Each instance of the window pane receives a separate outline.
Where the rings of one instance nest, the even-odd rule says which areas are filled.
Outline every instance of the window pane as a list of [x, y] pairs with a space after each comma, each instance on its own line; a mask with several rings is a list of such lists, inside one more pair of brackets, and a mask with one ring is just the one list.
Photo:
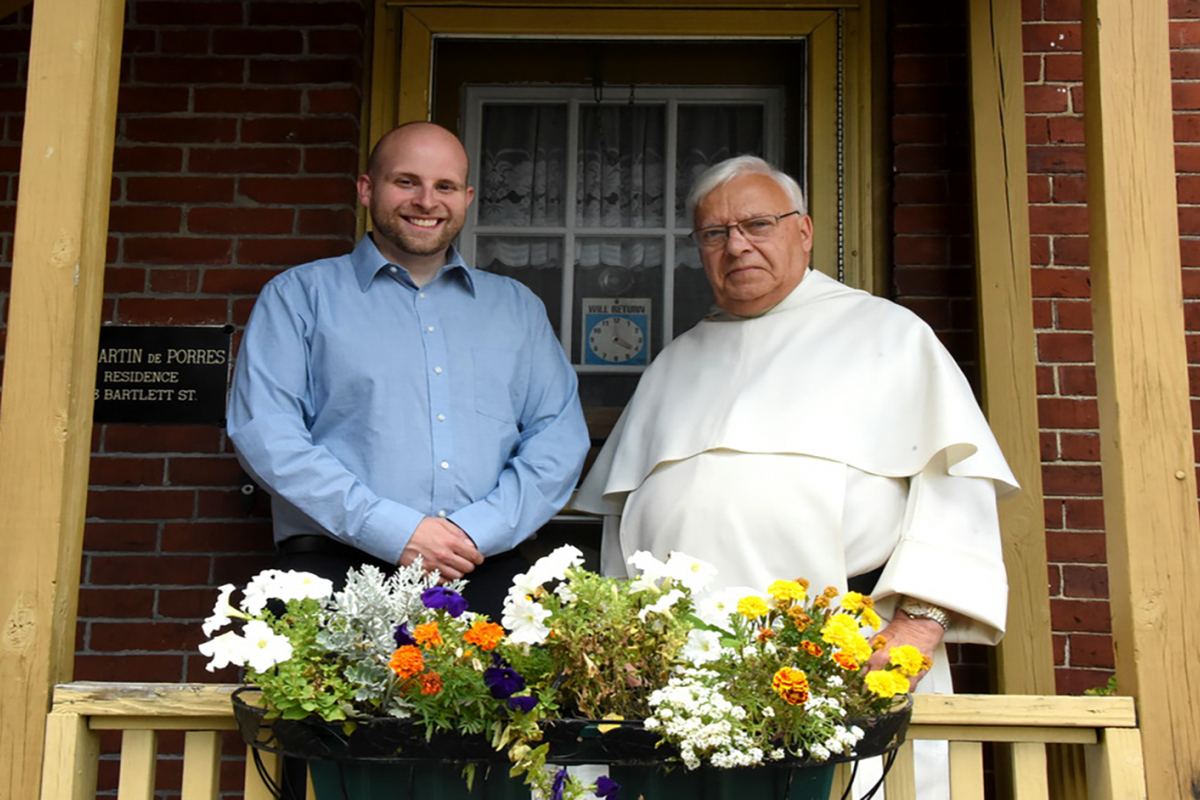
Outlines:
[[693, 225], [686, 212], [686, 198], [696, 177], [710, 166], [730, 157], [741, 155], [764, 155], [764, 107], [760, 105], [681, 105], [678, 109], [678, 134], [676, 176], [676, 225], [689, 228]]
[[708, 314], [714, 305], [714, 301], [710, 285], [705, 275], [697, 247], [690, 237], [677, 237], [676, 242], [676, 265], [674, 273], [674, 317], [672, 326], [673, 336], [677, 337], [692, 327]]
[[495, 236], [478, 236], [477, 243], [477, 266], [488, 271], [513, 278], [525, 284], [543, 301], [555, 333], [561, 338], [563, 255], [562, 241], [555, 237]]
[[479, 225], [534, 226], [562, 225], [564, 221], [565, 165], [567, 121], [567, 106], [560, 104], [493, 104], [484, 106], [480, 176], [478, 220]]
[[577, 204], [577, 224], [584, 227], [661, 227], [664, 223], [664, 195], [665, 107], [661, 105], [585, 105], [580, 108]]
[[663, 242], [656, 238], [609, 238], [587, 237], [576, 240], [576, 263], [573, 312], [578, 343], [572, 356], [573, 363], [588, 363], [587, 350], [594, 344], [589, 337], [596, 322], [611, 311], [597, 312], [594, 307], [607, 303], [624, 308], [638, 306], [638, 310], [622, 313], [641, 329], [640, 341], [636, 331], [628, 330], [629, 335], [614, 333], [616, 349], [610, 352], [605, 348], [600, 351], [601, 359], [591, 359], [595, 363], [645, 365], [662, 347], [663, 269]]

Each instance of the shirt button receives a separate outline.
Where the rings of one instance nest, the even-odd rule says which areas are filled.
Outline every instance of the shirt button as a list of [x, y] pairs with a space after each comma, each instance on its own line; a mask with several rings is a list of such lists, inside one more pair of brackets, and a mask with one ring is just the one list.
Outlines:
[[429, 326], [426, 328], [427, 332], [431, 333], [435, 331], [435, 330], [434, 326]]
[[434, 368], [435, 375], [436, 374], [440, 374], [443, 372], [442, 368], [439, 366]]
[[447, 461], [443, 461], [440, 463], [440, 467], [445, 470], [446, 469], [448, 469], [450, 465]]
[[442, 509], [437, 512], [437, 513], [439, 517], [443, 518], [447, 517], [447, 511], [443, 509]]
[[395, 266], [391, 266], [387, 269], [391, 274], [395, 274], [398, 272], [398, 268]]
[[436, 419], [440, 422], [445, 421], [446, 417], [444, 414], [438, 414]]
[[420, 292], [418, 296], [419, 296], [420, 299], [425, 299], [426, 295], [424, 292]]

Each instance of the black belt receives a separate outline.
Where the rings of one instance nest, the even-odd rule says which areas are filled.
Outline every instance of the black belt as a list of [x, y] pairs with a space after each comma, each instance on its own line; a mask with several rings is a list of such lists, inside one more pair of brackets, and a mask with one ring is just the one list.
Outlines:
[[371, 557], [365, 552], [327, 536], [326, 535], [295, 535], [277, 543], [279, 551], [286, 554], [327, 554], [359, 559]]

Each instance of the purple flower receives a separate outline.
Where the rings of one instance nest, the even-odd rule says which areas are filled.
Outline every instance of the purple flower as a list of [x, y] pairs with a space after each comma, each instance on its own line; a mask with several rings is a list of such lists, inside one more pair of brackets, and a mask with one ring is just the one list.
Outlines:
[[568, 773], [566, 767], [557, 772], [552, 783], [550, 800], [562, 800], [564, 788]]
[[499, 700], [507, 699], [525, 688], [525, 679], [512, 668], [494, 666], [485, 669], [483, 678], [485, 685], [489, 688], [493, 698]]
[[403, 623], [395, 627], [393, 637], [396, 644], [397, 648], [410, 645], [416, 645], [415, 639], [409, 633], [407, 629], [407, 623]]
[[435, 586], [422, 591], [421, 599], [425, 607], [431, 609], [444, 609], [454, 618], [461, 616], [468, 608], [468, 603], [460, 594], [441, 586]]
[[596, 785], [595, 796], [612, 800], [617, 797], [618, 793], [622, 786], [605, 774], [597, 778]]
[[537, 704], [537, 698], [530, 696], [513, 696], [508, 699], [507, 704], [509, 708], [516, 711], [527, 712], [531, 711]]

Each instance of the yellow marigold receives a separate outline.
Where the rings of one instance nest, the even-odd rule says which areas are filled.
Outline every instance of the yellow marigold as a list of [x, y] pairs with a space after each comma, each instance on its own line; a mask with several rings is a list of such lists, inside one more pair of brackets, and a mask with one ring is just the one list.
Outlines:
[[790, 667], [783, 667], [776, 672], [772, 680], [772, 689], [778, 693], [786, 702], [792, 705], [799, 705], [805, 703], [809, 698], [809, 685], [807, 677], [803, 671]]
[[933, 661], [931, 657], [927, 655], [923, 656], [922, 667], [923, 670], [927, 670], [931, 669], [933, 665]]
[[776, 580], [769, 585], [767, 591], [779, 604], [784, 605], [802, 601], [805, 597], [805, 591], [798, 582], [786, 580]]
[[433, 672], [420, 675], [421, 687], [421, 695], [434, 695], [440, 693], [443, 687], [443, 682], [441, 677], [438, 673]]
[[840, 613], [830, 617], [827, 621], [821, 632], [823, 640], [847, 653], [860, 662], [864, 661], [869, 658], [872, 651], [870, 645], [860, 632], [857, 620], [848, 614]]
[[880, 634], [876, 634], [871, 640], [870, 644], [873, 651], [878, 651], [884, 649], [888, 644], [888, 638]]
[[905, 693], [909, 690], [909, 682], [907, 678], [895, 671], [885, 670], [876, 670], [866, 674], [865, 681], [866, 688], [875, 695], [884, 698], [888, 698]]
[[822, 648], [814, 642], [809, 641], [805, 641], [800, 645], [806, 652], [815, 657], [821, 656], [823, 652]]
[[476, 620], [471, 627], [463, 636], [465, 642], [479, 646], [483, 651], [490, 651], [498, 645], [505, 634], [504, 629], [498, 624], [482, 620]]
[[389, 662], [389, 667], [401, 678], [411, 677], [421, 672], [424, 668], [424, 660], [419, 648], [412, 645], [404, 645], [394, 652]]
[[911, 677], [916, 675], [923, 669], [925, 657], [916, 647], [909, 645], [903, 645], [891, 648], [889, 655], [889, 663], [897, 668], [899, 672], [906, 676]]
[[412, 635], [415, 641], [427, 649], [437, 647], [445, 643], [441, 635], [436, 620], [416, 626]]
[[853, 613], [859, 611], [864, 607], [862, 594], [858, 592], [848, 591], [842, 598], [841, 606], [843, 610]]
[[739, 600], [737, 606], [737, 612], [749, 619], [753, 619], [767, 615], [769, 610], [767, 605], [763, 599], [754, 595], [750, 595]]
[[882, 627], [882, 621], [878, 614], [870, 607], [864, 606], [861, 615], [861, 619], [863, 623], [875, 629]]
[[832, 659], [843, 669], [849, 671], [857, 671], [861, 665], [845, 652], [837, 652], [832, 655]]

